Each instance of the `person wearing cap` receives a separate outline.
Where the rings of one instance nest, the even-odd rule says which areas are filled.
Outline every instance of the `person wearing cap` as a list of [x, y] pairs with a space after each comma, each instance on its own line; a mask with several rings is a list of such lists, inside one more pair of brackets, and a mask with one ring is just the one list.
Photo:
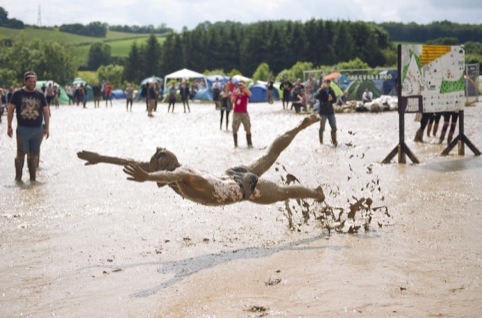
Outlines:
[[35, 89], [36, 88], [37, 76], [35, 72], [29, 71], [24, 74], [24, 87], [19, 90], [14, 92], [8, 104], [8, 113], [7, 117], [8, 123], [7, 135], [12, 139], [13, 133], [12, 123], [14, 112], [16, 112], [17, 124], [16, 132], [17, 144], [17, 154], [15, 160], [16, 181], [21, 182], [26, 153], [27, 155], [27, 162], [31, 181], [36, 181], [36, 171], [40, 150], [40, 139], [42, 132], [47, 139], [49, 136], [49, 130], [50, 110], [45, 97], [43, 93]]
[[335, 147], [337, 146], [336, 126], [336, 122], [333, 105], [336, 101], [336, 95], [334, 91], [331, 87], [331, 80], [327, 79], [322, 82], [321, 87], [316, 94], [315, 98], [319, 100], [319, 104], [320, 106], [318, 111], [321, 118], [320, 122], [319, 137], [320, 144], [323, 144], [323, 135], [326, 121], [327, 119], [329, 123], [331, 128], [331, 134], [332, 142]]

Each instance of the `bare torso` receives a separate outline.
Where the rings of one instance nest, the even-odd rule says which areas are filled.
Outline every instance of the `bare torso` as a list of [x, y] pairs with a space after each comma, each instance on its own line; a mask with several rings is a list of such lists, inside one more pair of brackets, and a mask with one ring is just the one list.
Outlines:
[[220, 178], [201, 170], [183, 166], [182, 168], [177, 168], [183, 171], [183, 176], [174, 182], [178, 188], [181, 195], [185, 198], [204, 205], [227, 205], [238, 202], [243, 200], [244, 194], [238, 183], [231, 178], [227, 176]]

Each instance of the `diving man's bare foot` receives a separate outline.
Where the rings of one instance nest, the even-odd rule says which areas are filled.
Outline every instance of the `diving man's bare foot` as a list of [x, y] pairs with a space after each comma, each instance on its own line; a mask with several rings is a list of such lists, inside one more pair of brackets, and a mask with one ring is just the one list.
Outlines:
[[303, 128], [307, 127], [316, 122], [320, 121], [320, 116], [317, 114], [312, 114], [310, 115], [305, 117], [302, 122], [300, 126]]
[[314, 190], [319, 193], [319, 198], [315, 200], [320, 203], [323, 202], [325, 200], [325, 196], [321, 186], [319, 186]]

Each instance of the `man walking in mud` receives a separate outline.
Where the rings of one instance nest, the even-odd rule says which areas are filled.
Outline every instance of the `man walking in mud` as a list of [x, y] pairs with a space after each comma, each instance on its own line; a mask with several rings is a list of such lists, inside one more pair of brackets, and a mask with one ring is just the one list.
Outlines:
[[77, 153], [79, 158], [87, 161], [86, 165], [101, 163], [108, 163], [124, 166], [124, 172], [129, 175], [128, 180], [140, 182], [153, 181], [160, 187], [167, 185], [183, 197], [197, 203], [210, 206], [219, 206], [231, 204], [246, 200], [259, 204], [269, 204], [290, 199], [300, 199], [311, 198], [320, 202], [324, 201], [325, 196], [320, 186], [314, 189], [307, 188], [300, 185], [280, 186], [273, 182], [260, 178], [264, 173], [272, 166], [282, 152], [292, 141], [300, 131], [320, 120], [319, 115], [313, 114], [304, 118], [299, 125], [276, 138], [269, 148], [267, 153], [247, 166], [238, 166], [227, 170], [225, 175], [218, 177], [204, 171], [181, 165], [174, 154], [164, 148], [158, 148], [156, 152], [148, 162], [139, 162], [129, 159], [104, 156], [93, 152], [83, 151]]
[[24, 87], [14, 92], [9, 102], [7, 115], [8, 125], [7, 133], [9, 137], [13, 136], [12, 122], [15, 110], [17, 121], [16, 135], [17, 141], [17, 154], [15, 160], [15, 166], [16, 174], [15, 179], [18, 183], [22, 181], [22, 175], [25, 159], [25, 155], [27, 155], [27, 161], [30, 177], [30, 181], [36, 181], [36, 169], [38, 165], [41, 139], [43, 133], [47, 139], [49, 135], [50, 110], [45, 97], [41, 91], [36, 90], [37, 74], [31, 71], [24, 73]]

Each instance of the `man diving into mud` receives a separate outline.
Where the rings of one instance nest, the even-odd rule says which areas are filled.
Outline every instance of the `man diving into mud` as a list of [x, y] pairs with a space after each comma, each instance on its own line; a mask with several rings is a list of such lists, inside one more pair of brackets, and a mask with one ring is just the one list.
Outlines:
[[165, 148], [157, 148], [156, 152], [151, 158], [149, 162], [140, 162], [129, 159], [125, 159], [100, 155], [94, 152], [82, 151], [77, 153], [79, 158], [87, 161], [86, 165], [101, 163], [107, 163], [124, 166], [123, 171], [130, 176], [126, 179], [139, 182], [154, 181], [161, 187], [167, 185], [184, 198], [200, 204], [211, 206], [219, 206], [231, 204], [245, 200], [259, 204], [269, 204], [290, 199], [300, 199], [311, 198], [321, 202], [325, 199], [321, 186], [312, 189], [299, 185], [280, 186], [273, 182], [260, 177], [272, 166], [282, 152], [292, 141], [300, 131], [320, 120], [319, 115], [313, 114], [304, 118], [299, 125], [276, 138], [269, 148], [267, 153], [247, 166], [238, 166], [227, 170], [224, 176], [218, 177], [204, 171], [181, 165], [174, 154]]

